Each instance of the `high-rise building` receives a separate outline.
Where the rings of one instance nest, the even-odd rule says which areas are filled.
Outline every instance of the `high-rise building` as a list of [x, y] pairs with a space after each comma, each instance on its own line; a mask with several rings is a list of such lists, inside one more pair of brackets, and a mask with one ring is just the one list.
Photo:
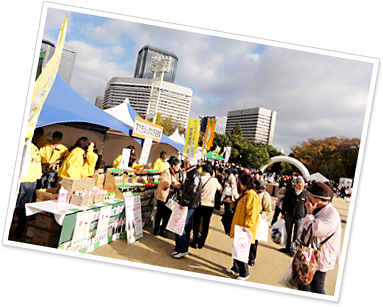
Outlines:
[[152, 71], [152, 58], [158, 56], [170, 56], [170, 68], [169, 72], [164, 74], [164, 78], [163, 80], [171, 83], [175, 82], [176, 73], [178, 61], [178, 57], [174, 53], [163, 50], [149, 45], [146, 45], [139, 51], [135, 71], [134, 78], [140, 78], [151, 79], [154, 77], [154, 73]]
[[55, 44], [50, 41], [46, 39], [42, 39], [42, 43], [40, 49], [39, 59], [37, 71], [36, 76], [36, 80], [38, 77], [45, 68], [47, 64], [53, 55], [55, 51]]
[[227, 119], [227, 117], [209, 116], [201, 116], [200, 119], [200, 131], [202, 132], [206, 132], [207, 124], [209, 119], [217, 119], [216, 125], [215, 128], [215, 133], [220, 134], [225, 134], [226, 125]]
[[[109, 81], [105, 90], [103, 108], [116, 106], [124, 102], [125, 98], [128, 98], [130, 104], [136, 112], [148, 119], [154, 118], [160, 85], [160, 80], [156, 79], [114, 77]], [[192, 90], [188, 88], [163, 81], [159, 102], [158, 101], [157, 113], [160, 113], [163, 117], [167, 117], [179, 123], [181, 127], [186, 129], [188, 120], [192, 95]]]
[[75, 49], [73, 47], [64, 44], [60, 63], [58, 71], [58, 73], [63, 80], [69, 84], [70, 84], [71, 79], [75, 62], [77, 53]]
[[258, 142], [266, 144], [271, 145], [273, 140], [277, 112], [266, 109], [262, 107], [253, 108], [240, 110], [230, 111], [228, 112], [226, 128], [225, 134], [229, 134], [233, 130], [238, 122], [240, 123], [242, 133], [243, 137], [244, 137], [254, 142]]
[[96, 107], [103, 108], [104, 97], [102, 96], [98, 96], [95, 101], [95, 105]]

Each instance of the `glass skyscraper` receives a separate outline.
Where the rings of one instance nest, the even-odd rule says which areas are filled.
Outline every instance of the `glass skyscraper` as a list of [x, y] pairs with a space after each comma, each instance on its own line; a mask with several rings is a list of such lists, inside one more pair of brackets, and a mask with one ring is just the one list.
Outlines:
[[[172, 83], [176, 82], [175, 81], [176, 73], [178, 61], [178, 57], [173, 53], [155, 47], [148, 45], [146, 45], [139, 51], [135, 71], [134, 78], [138, 78], [153, 79], [154, 75], [152, 71], [152, 57], [159, 56], [168, 56], [171, 58], [170, 65], [170, 71], [164, 74], [164, 81]], [[159, 77], [158, 73], [155, 77]]]

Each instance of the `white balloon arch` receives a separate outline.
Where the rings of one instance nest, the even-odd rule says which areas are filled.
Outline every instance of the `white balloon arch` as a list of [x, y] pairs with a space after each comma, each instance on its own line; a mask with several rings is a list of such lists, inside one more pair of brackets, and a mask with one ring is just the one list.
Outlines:
[[281, 162], [286, 162], [291, 164], [297, 167], [301, 172], [303, 177], [306, 178], [310, 175], [310, 174], [307, 168], [299, 161], [298, 160], [288, 156], [276, 156], [271, 158], [271, 163], [270, 163], [266, 165], [261, 168], [261, 171], [264, 172], [266, 168], [270, 165], [274, 163]]

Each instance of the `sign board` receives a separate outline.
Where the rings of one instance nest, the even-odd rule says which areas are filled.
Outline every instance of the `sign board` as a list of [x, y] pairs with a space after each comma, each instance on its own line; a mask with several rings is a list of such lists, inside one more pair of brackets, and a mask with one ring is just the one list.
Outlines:
[[153, 140], [150, 138], [145, 138], [141, 153], [140, 159], [139, 162], [140, 165], [146, 165], [148, 160]]
[[129, 167], [129, 161], [131, 149], [125, 148], [123, 148], [121, 160], [120, 167], [118, 168], [123, 169], [128, 169]]
[[133, 138], [134, 137], [142, 138], [143, 139], [147, 137], [152, 139], [152, 140], [156, 142], [160, 142], [162, 136], [163, 128], [163, 127], [152, 123], [138, 117], [135, 118], [133, 133], [132, 134]]
[[200, 123], [200, 119], [196, 119], [190, 119], [188, 120], [188, 124], [186, 132], [184, 150], [183, 148], [183, 153], [185, 157], [191, 156], [195, 157], [196, 150], [198, 146], [199, 132]]
[[138, 240], [143, 237], [142, 219], [141, 210], [141, 200], [140, 196], [129, 197], [125, 198], [126, 223], [126, 228], [127, 244], [130, 244]]

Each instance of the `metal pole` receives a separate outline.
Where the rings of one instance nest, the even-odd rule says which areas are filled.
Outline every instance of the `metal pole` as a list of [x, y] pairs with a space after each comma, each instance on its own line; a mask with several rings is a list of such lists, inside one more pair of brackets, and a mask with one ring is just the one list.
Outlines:
[[163, 80], [164, 72], [162, 69], [161, 74], [160, 85], [158, 90], [158, 94], [156, 103], [155, 112], [153, 119], [153, 123], [156, 123], [157, 114], [159, 101], [160, 99], [160, 95], [162, 90], [162, 86]]

